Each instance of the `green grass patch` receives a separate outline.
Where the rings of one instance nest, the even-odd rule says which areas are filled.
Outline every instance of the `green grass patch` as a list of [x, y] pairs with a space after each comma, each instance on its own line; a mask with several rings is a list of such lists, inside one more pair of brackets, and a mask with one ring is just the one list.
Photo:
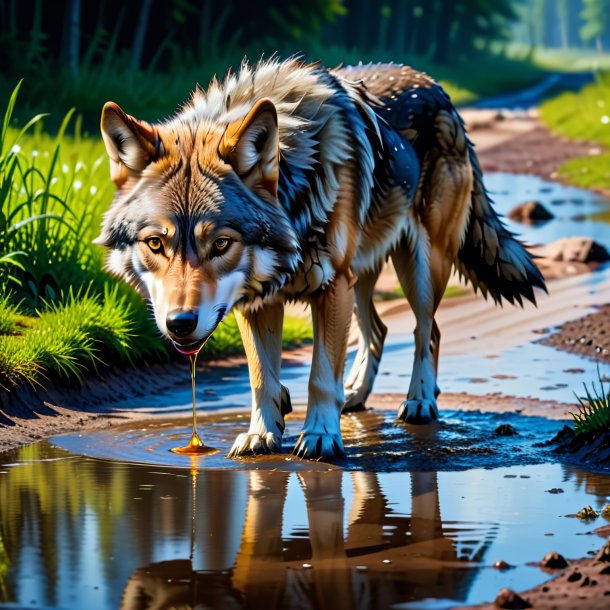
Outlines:
[[40, 384], [46, 379], [60, 378], [73, 379], [80, 377], [85, 371], [112, 364], [133, 363], [134, 359], [140, 359], [162, 349], [159, 343], [149, 336], [135, 334], [138, 326], [136, 309], [129, 304], [127, 298], [121, 295], [118, 284], [100, 295], [87, 292], [77, 293], [70, 292], [61, 304], [53, 303], [47, 305], [34, 316], [29, 317], [26, 324], [21, 323], [17, 308], [3, 301], [0, 305], [0, 317], [11, 319], [13, 323], [7, 331], [0, 333], [0, 380], [5, 389], [12, 389], [25, 381]]
[[[541, 119], [554, 133], [576, 140], [585, 140], [599, 145], [600, 147], [610, 149], [610, 72], [599, 74], [595, 83], [585, 86], [580, 92], [563, 94], [542, 104], [540, 108]], [[581, 187], [610, 190], [610, 152], [570, 160], [560, 167], [558, 171], [559, 177]]]
[[[203, 360], [213, 360], [228, 356], [243, 355], [244, 353], [242, 341], [237, 323], [233, 314], [230, 314], [219, 326], [210, 338], [201, 352], [199, 358]], [[285, 350], [298, 347], [313, 340], [313, 328], [310, 319], [294, 316], [285, 316], [284, 320], [282, 345]]]
[[581, 157], [570, 160], [561, 166], [558, 171], [559, 177], [564, 180], [579, 187], [590, 189], [602, 189], [606, 191], [610, 191], [610, 153], [602, 153], [604, 154], [593, 156]]
[[599, 74], [595, 83], [586, 86], [580, 91], [576, 93], [565, 93], [542, 104], [540, 110], [541, 117], [545, 124], [557, 134], [574, 139], [592, 141], [610, 149], [610, 72]]
[[576, 435], [592, 435], [610, 430], [610, 396], [604, 391], [603, 382], [598, 370], [599, 382], [599, 389], [592, 382], [590, 391], [586, 384], [584, 384], [585, 397], [576, 396], [579, 404], [579, 409], [578, 413], [572, 413], [574, 424], [574, 430]]
[[[405, 298], [405, 296], [401, 286], [397, 285], [392, 291], [386, 292], [375, 292], [375, 300], [382, 301], [390, 301]], [[458, 285], [448, 285], [445, 290], [443, 297], [444, 299], [466, 295], [471, 291], [466, 288]]]

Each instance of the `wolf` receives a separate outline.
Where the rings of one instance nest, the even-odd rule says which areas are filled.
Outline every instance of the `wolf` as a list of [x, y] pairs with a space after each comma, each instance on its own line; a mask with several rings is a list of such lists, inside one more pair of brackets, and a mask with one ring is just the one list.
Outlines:
[[[543, 279], [530, 254], [500, 220], [484, 187], [480, 166], [459, 114], [440, 85], [425, 73], [398, 64], [373, 64], [331, 69], [294, 58], [263, 60], [254, 65], [244, 62], [239, 70], [194, 91], [189, 101], [172, 117], [155, 125], [134, 118], [110, 101], [102, 109], [101, 128], [117, 190], [96, 242], [108, 248], [107, 268], [133, 285], [150, 301], [159, 330], [185, 355], [197, 352], [229, 312], [234, 311], [243, 340], [252, 388], [251, 427], [236, 438], [228, 456], [236, 457], [281, 451], [285, 415], [291, 410], [289, 392], [279, 381], [284, 303], [298, 299], [311, 305], [314, 339], [306, 418], [293, 453], [304, 458], [333, 458], [345, 454], [339, 426], [342, 410], [362, 407], [370, 394], [380, 360], [386, 331], [373, 303], [373, 290], [382, 266], [390, 258], [416, 319], [414, 361], [408, 390], [397, 419], [410, 423], [426, 423], [438, 418], [437, 377], [441, 333], [434, 317], [453, 268], [495, 302], [535, 302], [534, 287], [546, 289]], [[358, 353], [344, 385], [344, 371], [348, 333], [354, 309], [360, 333]]]

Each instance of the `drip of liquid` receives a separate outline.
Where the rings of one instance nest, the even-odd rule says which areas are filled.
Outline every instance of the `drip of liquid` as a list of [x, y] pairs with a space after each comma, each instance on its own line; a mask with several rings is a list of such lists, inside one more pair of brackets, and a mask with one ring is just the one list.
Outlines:
[[184, 455], [203, 455], [217, 452], [218, 450], [205, 445], [199, 435], [197, 431], [196, 400], [195, 391], [196, 363], [198, 352], [189, 356], [191, 371], [192, 400], [193, 410], [192, 434], [187, 446], [173, 448], [170, 450], [174, 453]]

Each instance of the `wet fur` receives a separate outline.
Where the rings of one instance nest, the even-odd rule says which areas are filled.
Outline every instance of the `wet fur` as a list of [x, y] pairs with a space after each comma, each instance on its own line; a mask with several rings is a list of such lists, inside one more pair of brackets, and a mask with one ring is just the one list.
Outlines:
[[[371, 390], [383, 348], [385, 329], [372, 304], [373, 284], [389, 256], [417, 319], [413, 375], [398, 417], [408, 422], [423, 423], [436, 419], [437, 374], [440, 332], [433, 318], [454, 265], [483, 292], [498, 300], [534, 299], [531, 286], [545, 286], [530, 256], [503, 226], [485, 192], [475, 154], [458, 115], [440, 86], [426, 75], [401, 66], [379, 65], [330, 70], [292, 60], [283, 62], [271, 60], [252, 67], [244, 63], [240, 71], [195, 92], [186, 106], [167, 122], [151, 125], [135, 120], [112, 103], [104, 107], [102, 130], [111, 161], [111, 176], [119, 188], [98, 241], [109, 249], [109, 268], [137, 286], [152, 303], [160, 331], [171, 335], [166, 322], [172, 311], [194, 311], [199, 315], [192, 339], [205, 340], [230, 309], [235, 309], [247, 356], [253, 395], [251, 429], [238, 437], [229, 455], [234, 457], [280, 450], [289, 395], [280, 383], [281, 339], [284, 301], [296, 299], [310, 302], [314, 326], [314, 347], [307, 416], [294, 452], [303, 457], [328, 458], [343, 454], [339, 420], [342, 408], [362, 408]], [[362, 337], [344, 392], [343, 374], [347, 336], [354, 304]], [[163, 255], [151, 251], [152, 237], [161, 240]], [[214, 250], [224, 236], [231, 242], [225, 253]]]

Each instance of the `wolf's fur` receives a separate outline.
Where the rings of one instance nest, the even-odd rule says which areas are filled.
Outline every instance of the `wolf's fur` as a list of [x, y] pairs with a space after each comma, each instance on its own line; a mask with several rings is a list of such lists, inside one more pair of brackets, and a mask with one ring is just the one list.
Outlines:
[[[293, 60], [244, 64], [239, 72], [194, 93], [189, 103], [170, 120], [152, 125], [135, 120], [111, 102], [103, 109], [102, 130], [111, 161], [111, 176], [119, 188], [98, 241], [109, 248], [109, 267], [141, 289], [152, 303], [158, 326], [183, 352], [199, 348], [230, 309], [235, 309], [248, 360], [253, 396], [251, 429], [237, 438], [230, 456], [279, 450], [290, 396], [280, 382], [281, 340], [284, 301], [297, 298], [311, 303], [314, 328], [314, 347], [307, 416], [294, 452], [304, 457], [331, 457], [343, 453], [339, 424], [341, 409], [361, 407], [370, 393], [382, 352], [386, 330], [372, 303], [373, 287], [384, 262], [391, 256], [402, 286], [416, 316], [414, 368], [407, 396], [398, 413], [402, 420], [421, 424], [436, 418], [437, 374], [440, 332], [433, 318], [453, 266], [495, 301], [534, 300], [532, 286], [545, 287], [541, 275], [524, 248], [504, 227], [485, 192], [479, 165], [460, 118], [440, 86], [426, 75], [400, 65], [372, 65], [330, 70]], [[354, 304], [361, 333], [359, 351], [344, 390], [343, 377], [347, 336]], [[188, 336], [175, 324], [186, 316], [190, 322]]]

